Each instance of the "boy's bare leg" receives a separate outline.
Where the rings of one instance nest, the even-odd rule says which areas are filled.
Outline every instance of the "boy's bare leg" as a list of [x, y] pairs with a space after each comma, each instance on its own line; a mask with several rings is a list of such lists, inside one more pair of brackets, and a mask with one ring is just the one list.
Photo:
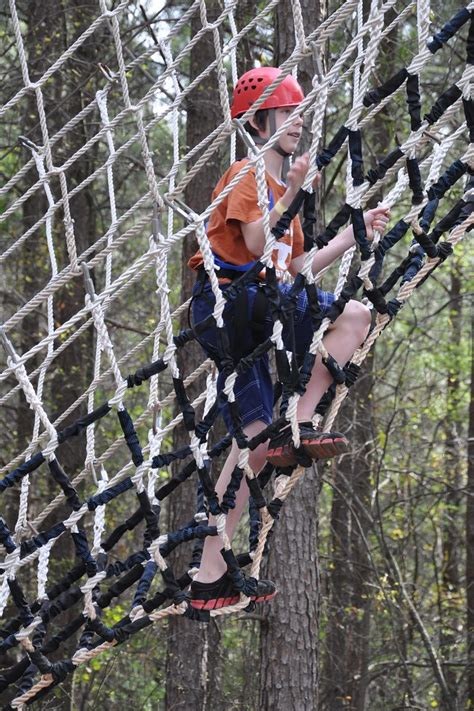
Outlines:
[[[333, 356], [340, 365], [344, 365], [352, 356], [355, 351], [365, 339], [369, 330], [371, 317], [369, 309], [359, 302], [350, 300], [340, 316], [328, 331], [323, 340], [324, 345], [329, 353]], [[310, 421], [314, 413], [314, 409], [332, 381], [332, 377], [318, 356], [305, 392], [299, 400], [297, 414], [299, 421]]]
[[[209, 536], [205, 539], [200, 569], [194, 580], [205, 583], [212, 582], [223, 576], [227, 569], [226, 564], [220, 552], [222, 545], [221, 539], [217, 536]], [[236, 496], [235, 508], [230, 510], [227, 516], [226, 532], [231, 540], [249, 497], [249, 491], [244, 476]], [[227, 458], [215, 487], [219, 500], [221, 500], [230, 481], [232, 472], [238, 462], [239, 450], [235, 441], [233, 441], [232, 448]], [[249, 454], [249, 464], [254, 472], [258, 472], [265, 464], [268, 442], [262, 444]], [[243, 428], [247, 438], [252, 438], [267, 426], [261, 421], [256, 421]], [[209, 524], [215, 525], [215, 518], [210, 515]]]

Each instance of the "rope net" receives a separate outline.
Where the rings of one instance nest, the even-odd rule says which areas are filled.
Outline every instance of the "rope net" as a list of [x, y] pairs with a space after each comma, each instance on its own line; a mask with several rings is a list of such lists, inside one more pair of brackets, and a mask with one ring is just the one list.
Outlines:
[[[15, 274], [35, 272], [34, 289], [4, 302], [1, 332], [3, 351], [0, 400], [4, 412], [23, 401], [33, 414], [24, 418], [27, 446], [1, 468], [0, 492], [15, 506], [16, 520], [0, 520], [1, 563], [0, 610], [7, 615], [0, 645], [3, 653], [21, 644], [25, 656], [1, 677], [2, 689], [14, 683], [18, 693], [9, 706], [16, 709], [42, 696], [76, 667], [170, 614], [200, 619], [244, 609], [250, 602], [240, 566], [251, 565], [251, 575], [257, 579], [269, 532], [287, 496], [304, 471], [302, 464], [277, 473], [270, 493], [271, 465], [254, 474], [248, 463], [249, 451], [289, 421], [298, 445], [296, 407], [317, 354], [324, 357], [335, 380], [313, 418], [329, 430], [370, 348], [416, 289], [445, 260], [472, 225], [473, 109], [474, 2], [464, 7], [442, 27], [429, 28], [429, 2], [372, 2], [366, 18], [358, 0], [348, 0], [317, 27], [304, 27], [299, 0], [291, 0], [296, 47], [281, 67], [281, 75], [241, 120], [230, 121], [229, 86], [236, 82], [239, 47], [260, 25], [270, 23], [278, 0], [272, 0], [245, 25], [239, 21], [238, 0], [225, 0], [221, 13], [211, 23], [204, 0], [196, 0], [175, 21], [146, 21], [141, 54], [129, 50], [130, 7], [126, 0], [110, 9], [105, 0], [98, 0], [93, 19], [64, 50], [53, 48], [50, 61], [38, 70], [15, 1], [10, 0], [11, 49], [22, 85], [0, 109], [1, 120], [16, 128], [19, 115], [28, 114], [35, 131], [17, 136], [16, 169], [0, 191], [4, 207], [1, 263], [7, 289], [14, 289]], [[309, 298], [315, 293], [311, 259], [351, 219], [357, 244], [342, 257], [334, 291], [337, 300], [324, 320], [315, 312], [313, 341], [295, 383], [281, 337], [282, 304], [273, 311], [273, 335], [228, 371], [222, 396], [230, 405], [241, 456], [222, 502], [213, 489], [213, 462], [232, 443], [229, 435], [211, 447], [208, 440], [218, 413], [214, 365], [207, 359], [195, 372], [181, 372], [176, 352], [196, 337], [197, 328], [180, 331], [180, 320], [189, 305], [176, 303], [176, 256], [182, 243], [196, 235], [216, 300], [213, 322], [221, 330], [224, 304], [205, 228], [209, 215], [249, 170], [255, 165], [260, 206], [266, 219], [264, 253], [255, 269], [272, 271], [271, 252], [292, 216], [290, 209], [271, 230], [263, 157], [271, 146], [248, 145], [249, 160], [221, 194], [199, 214], [185, 202], [188, 189], [199, 182], [202, 169], [218, 155], [233, 163], [238, 135], [249, 142], [242, 126], [283, 79], [309, 57], [320, 57], [329, 38], [342, 37], [347, 26], [356, 27], [347, 46], [318, 71], [301, 107], [311, 131], [310, 170], [294, 210], [302, 206], [311, 224], [305, 235], [306, 261], [293, 286], [293, 297], [306, 288]], [[276, 349], [279, 380], [289, 396], [287, 410], [251, 442], [242, 431], [233, 390], [237, 375], [270, 349]], [[209, 612], [194, 610], [185, 593], [199, 564], [203, 538], [220, 535], [228, 566], [243, 593], [236, 605]], [[348, 364], [332, 363], [321, 338], [358, 291], [375, 313], [370, 335]], [[407, 108], [403, 140], [365, 173], [361, 144], [378, 112], [406, 92]], [[74, 63], [82, 61], [93, 38], [101, 45], [108, 63], [94, 62], [89, 103], [81, 103], [61, 125], [52, 111], [50, 86], [70, 86]], [[316, 173], [347, 152], [346, 200], [321, 234], [315, 234], [312, 184]], [[216, 77], [220, 119], [214, 131], [197, 145], [185, 145], [182, 139], [182, 115], [191, 93], [210, 76]], [[423, 72], [452, 42], [468, 48], [465, 68], [422, 117]], [[374, 74], [383, 40], [407, 19], [417, 28], [418, 47], [410, 63], [377, 85]], [[253, 496], [249, 550], [235, 556], [225, 532], [226, 517], [244, 474]], [[198, 486], [196, 516], [173, 532], [160, 532], [160, 503], [188, 478], [187, 486]], [[360, 218], [364, 205], [382, 192], [387, 206], [403, 205], [405, 212], [387, 234], [369, 243]], [[350, 84], [352, 101], [337, 131], [322, 142], [324, 119], [336, 95]], [[206, 69], [188, 83], [190, 52], [203, 37], [211, 37], [215, 56]], [[130, 588], [134, 598], [127, 616], [111, 628], [102, 621], [102, 611]], [[108, 556], [126, 533], [140, 525], [143, 531], [143, 547], [111, 562]], [[166, 560], [173, 549], [184, 541], [195, 541], [188, 571], [172, 571]], [[49, 575], [68, 536], [78, 561], [64, 576]], [[100, 215], [90, 232], [77, 216], [84, 195], [94, 195]], [[112, 531], [107, 527], [106, 511], [121, 501], [137, 509]], [[54, 637], [48, 635], [49, 623], [76, 604], [81, 612]], [[87, 383], [66, 407], [61, 408], [61, 379], [74, 380]], [[61, 464], [66, 446], [85, 455], [78, 471], [67, 471]], [[71, 637], [77, 640], [75, 654], [57, 663], [48, 656]], [[52, 500], [39, 514], [33, 504], [35, 486], [51, 488]], [[187, 446], [172, 452], [171, 434], [183, 422], [189, 437]], [[393, 246], [406, 242], [405, 258], [393, 268], [384, 263]], [[73, 349], [85, 357], [68, 372], [55, 367]], [[37, 599], [27, 599], [23, 589], [26, 570], [36, 578]], [[198, 20], [200, 28], [186, 45], [182, 40], [184, 27]], [[191, 402], [186, 389], [205, 376], [203, 391]], [[124, 322], [130, 333], [127, 349], [113, 334]], [[443, 197], [452, 189], [459, 196], [453, 208], [444, 209]], [[167, 151], [157, 156], [152, 145], [158, 135]], [[127, 189], [127, 174], [140, 174], [133, 191]], [[291, 115], [271, 140], [272, 145], [292, 122]], [[245, 286], [245, 277], [231, 286], [234, 293]], [[215, 514], [217, 526], [208, 525], [208, 512]], [[85, 433], [85, 446], [75, 436]]]

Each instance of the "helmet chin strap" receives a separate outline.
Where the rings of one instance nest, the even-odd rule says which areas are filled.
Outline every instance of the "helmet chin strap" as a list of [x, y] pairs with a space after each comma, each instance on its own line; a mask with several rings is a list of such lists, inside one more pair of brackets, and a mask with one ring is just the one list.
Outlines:
[[[282, 170], [281, 173], [283, 182], [286, 182], [286, 178], [289, 168], [289, 159], [291, 155], [282, 148], [279, 142], [278, 142], [271, 147], [283, 158]], [[268, 109], [269, 117], [270, 138], [276, 133], [276, 128], [275, 109]], [[265, 145], [269, 139], [265, 139], [257, 136], [252, 138], [254, 138], [254, 142], [258, 145]]]

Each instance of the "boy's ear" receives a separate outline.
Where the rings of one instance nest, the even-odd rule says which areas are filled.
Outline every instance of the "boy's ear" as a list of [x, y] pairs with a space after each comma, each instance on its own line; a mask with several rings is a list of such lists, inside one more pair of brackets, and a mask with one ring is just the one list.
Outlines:
[[267, 125], [267, 119], [265, 119], [265, 129], [261, 127], [256, 120], [255, 115], [248, 119], [249, 123], [255, 131], [257, 131], [259, 136], [262, 136], [263, 133], [265, 133]]
[[256, 130], [260, 130], [259, 129], [255, 120], [255, 118], [253, 115], [252, 117], [248, 119], [248, 122], [251, 127]]

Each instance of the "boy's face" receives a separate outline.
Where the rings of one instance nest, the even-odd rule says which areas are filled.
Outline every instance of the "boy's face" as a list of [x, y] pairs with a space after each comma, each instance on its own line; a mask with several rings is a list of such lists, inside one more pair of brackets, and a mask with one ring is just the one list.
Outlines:
[[[283, 133], [279, 140], [279, 144], [284, 151], [289, 154], [293, 154], [296, 149], [302, 133], [303, 123], [303, 118], [296, 114], [293, 120], [287, 131]], [[294, 111], [294, 107], [281, 107], [275, 109], [275, 121], [276, 131], [284, 123], [290, 114]], [[269, 118], [267, 118], [266, 126], [264, 132], [260, 132], [262, 137], [268, 139], [270, 136]]]

